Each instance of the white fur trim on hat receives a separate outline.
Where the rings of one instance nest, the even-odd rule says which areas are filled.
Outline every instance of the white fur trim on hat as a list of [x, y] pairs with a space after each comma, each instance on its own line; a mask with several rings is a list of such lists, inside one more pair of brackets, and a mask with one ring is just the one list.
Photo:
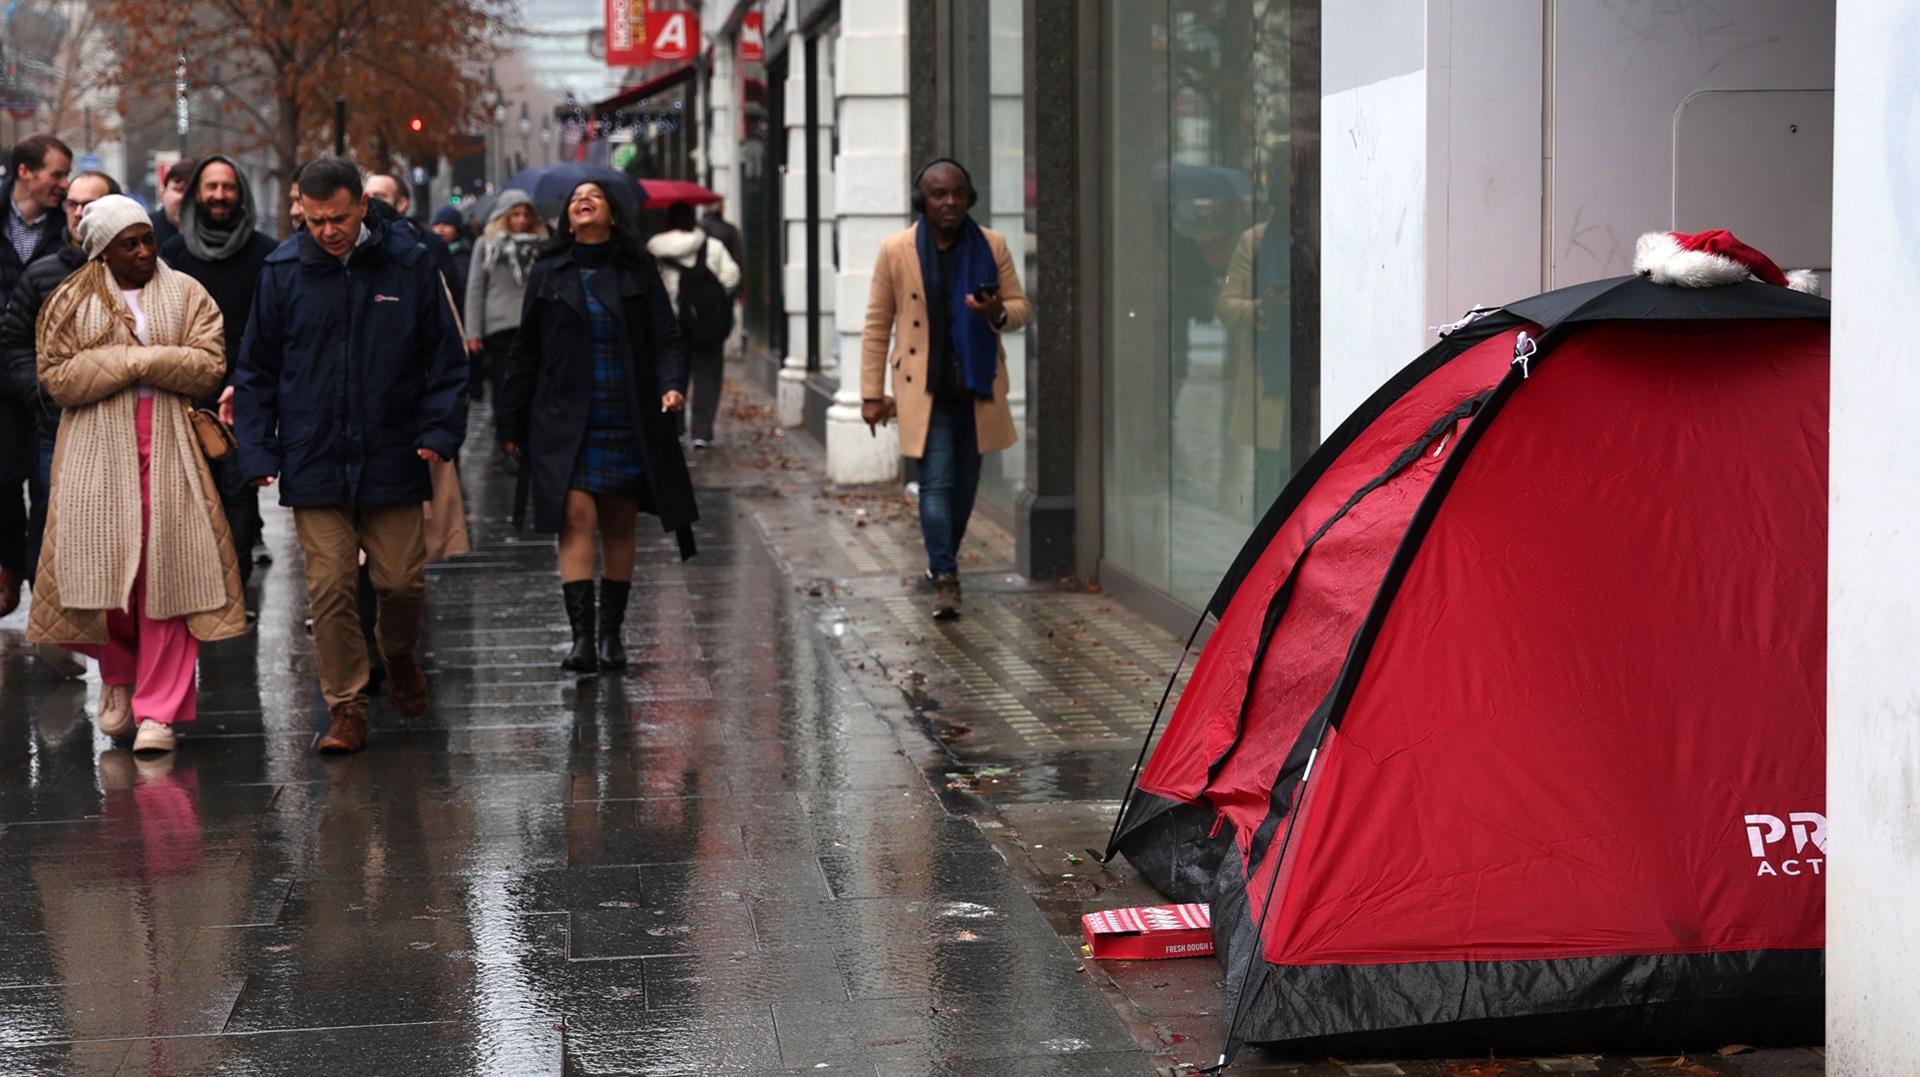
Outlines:
[[1802, 269], [1787, 271], [1786, 275], [1789, 289], [1819, 297], [1822, 293], [1821, 281], [1817, 273], [1811, 270]]
[[117, 236], [128, 228], [137, 225], [151, 225], [149, 214], [136, 201], [123, 195], [107, 195], [93, 201], [84, 208], [78, 227], [81, 245], [89, 259], [98, 258]]
[[1751, 272], [1743, 265], [1729, 258], [1703, 251], [1687, 251], [1669, 232], [1649, 232], [1638, 238], [1632, 267], [1636, 274], [1647, 276], [1656, 284], [1685, 287], [1711, 287], [1737, 283], [1752, 278]]

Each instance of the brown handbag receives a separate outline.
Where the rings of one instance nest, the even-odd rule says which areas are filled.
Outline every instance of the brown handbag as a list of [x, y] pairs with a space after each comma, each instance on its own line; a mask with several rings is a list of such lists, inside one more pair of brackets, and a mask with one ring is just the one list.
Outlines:
[[197, 408], [188, 403], [185, 408], [191, 429], [205, 457], [210, 460], [221, 460], [235, 449], [237, 443], [231, 430], [212, 409]]

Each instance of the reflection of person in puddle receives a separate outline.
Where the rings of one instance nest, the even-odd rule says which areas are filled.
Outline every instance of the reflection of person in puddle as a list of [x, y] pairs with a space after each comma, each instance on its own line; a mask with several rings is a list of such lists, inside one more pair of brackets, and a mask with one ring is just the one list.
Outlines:
[[1255, 449], [1258, 494], [1261, 506], [1279, 491], [1289, 472], [1290, 302], [1290, 244], [1285, 220], [1271, 219], [1244, 232], [1235, 247], [1214, 313], [1228, 329], [1227, 361], [1234, 372], [1233, 408], [1228, 425], [1229, 438]]

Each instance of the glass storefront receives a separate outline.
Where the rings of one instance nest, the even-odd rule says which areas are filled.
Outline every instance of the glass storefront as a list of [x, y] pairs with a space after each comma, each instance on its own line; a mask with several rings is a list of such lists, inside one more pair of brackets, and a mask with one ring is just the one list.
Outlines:
[[1294, 322], [1300, 315], [1290, 283], [1304, 245], [1318, 247], [1291, 209], [1301, 163], [1294, 153], [1293, 17], [1298, 0], [1111, 0], [1107, 17], [1107, 333], [1102, 461], [1103, 557], [1108, 563], [1191, 606], [1202, 605], [1296, 464], [1295, 420], [1317, 395], [1317, 357], [1296, 354]]
[[[980, 225], [1003, 234], [1024, 288], [1030, 295], [1035, 289], [1034, 197], [1025, 118], [1027, 77], [1024, 28], [1027, 0], [952, 0], [948, 85], [952, 87], [950, 154], [967, 166], [980, 196], [972, 215]], [[1026, 457], [1023, 446], [1010, 451], [988, 454], [982, 464], [981, 495], [1010, 509], [1022, 487]], [[1028, 359], [1034, 324], [1024, 332], [1003, 337], [1009, 376], [1009, 398], [1016, 426], [1024, 437], [1030, 436]]]

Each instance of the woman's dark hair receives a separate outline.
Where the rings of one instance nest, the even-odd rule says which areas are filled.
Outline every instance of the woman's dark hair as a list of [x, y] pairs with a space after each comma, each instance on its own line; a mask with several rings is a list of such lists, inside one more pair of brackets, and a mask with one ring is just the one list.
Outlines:
[[[648, 264], [638, 237], [632, 214], [612, 193], [604, 183], [590, 179], [576, 185], [574, 189], [589, 184], [598, 188], [610, 211], [612, 219], [611, 252], [614, 260], [636, 267]], [[575, 241], [568, 206], [563, 203], [558, 227], [540, 251], [540, 257], [551, 257], [570, 249]]]
[[319, 201], [330, 198], [337, 192], [344, 189], [355, 202], [362, 198], [364, 190], [360, 169], [350, 159], [334, 156], [318, 157], [300, 167], [295, 177], [295, 185], [299, 193], [307, 198]]
[[664, 222], [666, 229], [676, 231], [692, 231], [697, 227], [692, 203], [676, 202], [669, 205], [665, 212]]

